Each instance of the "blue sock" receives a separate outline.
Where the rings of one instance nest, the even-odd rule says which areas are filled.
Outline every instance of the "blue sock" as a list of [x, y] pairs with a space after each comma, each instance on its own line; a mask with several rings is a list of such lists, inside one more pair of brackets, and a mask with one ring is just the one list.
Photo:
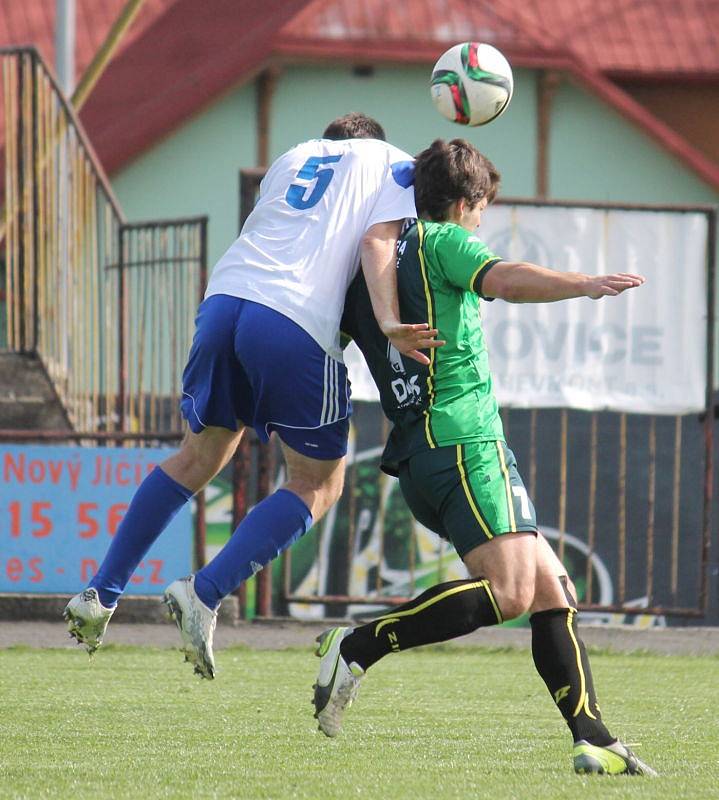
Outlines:
[[313, 523], [311, 512], [300, 498], [289, 490], [280, 489], [261, 502], [245, 517], [221, 551], [209, 564], [195, 574], [194, 588], [199, 598], [209, 609], [214, 609], [222, 599], [233, 591], [244, 581], [277, 556], [309, 530]]
[[152, 545], [178, 512], [192, 496], [192, 492], [178, 483], [159, 467], [155, 467], [140, 485], [132, 500], [97, 573], [88, 585], [97, 589], [100, 601], [104, 607], [114, 607], [133, 573]]

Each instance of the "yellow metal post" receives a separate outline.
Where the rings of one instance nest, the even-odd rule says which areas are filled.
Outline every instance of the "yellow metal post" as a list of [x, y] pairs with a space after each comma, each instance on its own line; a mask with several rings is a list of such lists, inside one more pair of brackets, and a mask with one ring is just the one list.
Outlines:
[[85, 71], [72, 96], [71, 101], [76, 110], [80, 110], [115, 53], [122, 39], [134, 20], [142, 5], [145, 0], [128, 0], [90, 64]]

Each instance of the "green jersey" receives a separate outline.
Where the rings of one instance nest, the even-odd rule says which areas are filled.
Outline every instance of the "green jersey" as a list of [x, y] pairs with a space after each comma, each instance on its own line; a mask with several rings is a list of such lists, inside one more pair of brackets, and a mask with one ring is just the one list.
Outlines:
[[400, 355], [382, 334], [374, 319], [366, 286], [361, 272], [347, 294], [342, 331], [357, 341], [379, 390], [383, 410], [394, 426], [382, 459], [384, 470], [394, 475], [399, 463], [419, 451], [472, 441], [503, 440], [503, 430], [493, 389], [479, 307], [482, 281], [488, 270], [501, 259], [473, 234], [453, 223], [438, 223], [419, 220], [403, 233], [398, 244], [398, 283], [401, 320], [406, 323], [424, 321], [439, 331], [438, 338], [447, 342], [443, 347], [429, 350], [430, 365], [426, 366]]

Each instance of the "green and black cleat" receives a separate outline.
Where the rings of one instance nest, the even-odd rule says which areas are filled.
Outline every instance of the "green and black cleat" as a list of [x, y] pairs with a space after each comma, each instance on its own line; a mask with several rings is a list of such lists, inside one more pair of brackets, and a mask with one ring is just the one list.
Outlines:
[[625, 745], [618, 741], [610, 745], [602, 747], [591, 744], [584, 740], [580, 740], [574, 744], [573, 754], [574, 770], [577, 774], [617, 775], [632, 775], [652, 777], [657, 777], [658, 773], [642, 761]]

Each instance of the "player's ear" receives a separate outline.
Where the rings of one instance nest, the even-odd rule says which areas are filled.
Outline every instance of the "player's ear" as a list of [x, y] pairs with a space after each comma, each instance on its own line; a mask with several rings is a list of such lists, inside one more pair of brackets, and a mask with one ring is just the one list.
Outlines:
[[452, 202], [448, 208], [447, 220], [457, 223], [462, 219], [467, 206], [466, 200], [464, 198], [460, 198]]

